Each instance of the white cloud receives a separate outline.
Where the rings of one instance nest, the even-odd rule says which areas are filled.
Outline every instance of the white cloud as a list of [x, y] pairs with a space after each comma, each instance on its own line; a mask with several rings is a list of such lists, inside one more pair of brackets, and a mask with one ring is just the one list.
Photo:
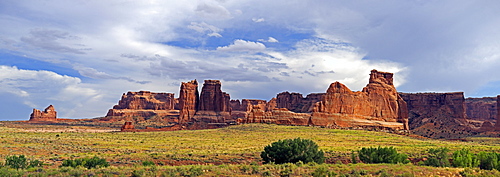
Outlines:
[[196, 10], [197, 14], [203, 17], [209, 18], [211, 19], [222, 20], [231, 18], [231, 15], [229, 11], [223, 6], [218, 4], [206, 3], [200, 3], [196, 8]]
[[260, 39], [257, 41], [264, 42], [276, 43], [280, 42], [276, 39], [272, 37], [270, 37], [266, 40], [264, 39]]
[[266, 49], [266, 46], [263, 44], [258, 42], [244, 41], [246, 40], [236, 39], [233, 44], [226, 46], [221, 47], [217, 47], [217, 50], [220, 51], [262, 51]]
[[263, 22], [266, 20], [263, 18], [252, 18], [252, 22], [253, 21], [257, 23]]
[[[59, 74], [49, 71], [39, 70], [41, 71], [19, 69], [16, 67], [6, 66], [0, 65], [0, 94], [4, 94], [7, 93], [17, 95], [16, 100], [10, 100], [13, 102], [21, 103], [33, 108], [42, 109], [51, 104], [55, 105], [60, 117], [83, 116], [96, 116], [96, 112], [95, 108], [103, 106], [102, 102], [101, 95], [98, 91], [81, 82], [79, 78]], [[22, 114], [29, 115], [29, 113], [20, 113]], [[93, 105], [91, 106], [85, 104], [87, 104]]]
[[190, 29], [192, 29], [200, 33], [203, 33], [211, 37], [222, 37], [222, 35], [218, 33], [222, 32], [222, 29], [216, 27], [212, 25], [210, 25], [204, 22], [200, 23], [195, 22], [191, 22], [191, 24], [187, 27]]

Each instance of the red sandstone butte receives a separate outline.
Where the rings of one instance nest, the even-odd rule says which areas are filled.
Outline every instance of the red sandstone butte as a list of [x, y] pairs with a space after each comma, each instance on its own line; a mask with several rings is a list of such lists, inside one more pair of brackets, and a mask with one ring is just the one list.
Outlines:
[[[292, 125], [308, 125], [321, 126], [335, 128], [364, 128], [369, 129], [404, 130], [408, 130], [408, 112], [406, 103], [398, 94], [393, 84], [393, 74], [389, 73], [372, 70], [370, 76], [369, 84], [361, 92], [353, 92], [344, 85], [338, 82], [332, 83], [325, 94], [312, 94], [304, 99], [301, 94], [285, 92], [278, 94], [277, 98], [270, 101], [268, 105], [274, 100], [277, 108], [266, 110], [262, 108], [261, 103], [257, 104], [254, 103], [250, 110], [247, 109], [248, 114], [247, 119], [241, 122], [252, 123], [270, 123]], [[290, 108], [298, 112], [289, 110]]]
[[157, 93], [146, 91], [140, 91], [138, 92], [128, 92], [127, 94], [123, 94], [121, 99], [118, 104], [109, 110], [104, 120], [123, 119], [128, 121], [132, 121], [134, 119], [143, 119], [154, 116], [178, 116], [178, 110], [174, 110], [176, 101], [173, 93]]
[[222, 92], [221, 87], [221, 82], [218, 80], [205, 80], [202, 89], [200, 97], [199, 104], [197, 111], [194, 117], [194, 121], [198, 122], [213, 123], [225, 123], [227, 119], [231, 119], [230, 96], [226, 92]]
[[485, 97], [481, 98], [465, 98], [466, 114], [468, 119], [482, 121], [486, 121], [495, 122], [497, 118], [497, 98], [495, 97]]
[[497, 123], [495, 125], [495, 129], [496, 131], [500, 131], [500, 95], [498, 95], [497, 98], [497, 121], [496, 121]]
[[315, 125], [339, 127], [375, 127], [386, 128], [396, 130], [408, 130], [408, 112], [406, 102], [400, 97], [393, 84], [393, 73], [381, 72], [372, 69], [368, 85], [358, 92], [353, 92], [344, 85], [338, 82], [332, 83], [320, 102], [316, 104], [315, 112], [313, 112], [311, 123]]
[[194, 116], [197, 110], [199, 102], [198, 83], [196, 80], [192, 80], [192, 81], [184, 83], [184, 82], [181, 83], [180, 94], [178, 101], [179, 101], [179, 107], [180, 111], [179, 118], [179, 123], [189, 122]]
[[28, 121], [57, 121], [57, 113], [54, 108], [53, 105], [51, 105], [47, 107], [43, 112], [37, 109], [33, 109], [33, 111], [30, 116], [30, 120]]

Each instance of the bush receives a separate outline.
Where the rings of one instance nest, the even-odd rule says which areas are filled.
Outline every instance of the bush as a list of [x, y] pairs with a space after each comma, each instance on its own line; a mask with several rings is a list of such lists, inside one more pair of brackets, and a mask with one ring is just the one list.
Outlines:
[[322, 163], [325, 161], [324, 152], [318, 149], [318, 145], [312, 141], [313, 140], [296, 138], [297, 139], [288, 139], [280, 140], [269, 145], [265, 147], [263, 152], [261, 153], [261, 157], [265, 163], [273, 162], [277, 164], [288, 163], [295, 163], [301, 161], [305, 163], [311, 162]]
[[142, 164], [144, 166], [152, 166], [157, 165], [152, 161], [143, 161]]
[[73, 160], [69, 159], [68, 160], [64, 160], [61, 166], [62, 167], [71, 167], [76, 168], [74, 167], [82, 166], [88, 168], [88, 169], [102, 167], [108, 167], [109, 165], [109, 164], [103, 157], [102, 159], [97, 157], [97, 156], [92, 157], [94, 158], [82, 158]]
[[449, 154], [448, 154], [450, 150], [447, 148], [438, 148], [434, 149], [432, 148], [428, 150], [429, 155], [426, 161], [424, 161], [424, 165], [438, 167], [449, 167], [450, 165], [449, 158], [450, 160]]
[[41, 161], [37, 160], [28, 161], [24, 155], [20, 155], [18, 156], [12, 155], [14, 156], [8, 156], [5, 161], [5, 166], [12, 168], [19, 169], [24, 169], [34, 167], [39, 167], [43, 165], [43, 164]]
[[405, 154], [399, 153], [398, 154], [396, 149], [392, 147], [380, 147], [376, 148], [372, 147], [368, 148], [363, 148], [357, 152], [360, 160], [365, 163], [394, 163], [392, 164], [401, 163], [409, 163], [408, 156]]
[[454, 152], [452, 158], [453, 156], [452, 165], [454, 167], [477, 167], [479, 164], [479, 160], [476, 156], [475, 154], [469, 153], [471, 152], [467, 149], [463, 149]]
[[500, 170], [500, 166], [499, 159], [500, 154], [499, 153], [491, 152], [480, 152], [478, 155], [480, 169], [490, 170], [495, 169]]

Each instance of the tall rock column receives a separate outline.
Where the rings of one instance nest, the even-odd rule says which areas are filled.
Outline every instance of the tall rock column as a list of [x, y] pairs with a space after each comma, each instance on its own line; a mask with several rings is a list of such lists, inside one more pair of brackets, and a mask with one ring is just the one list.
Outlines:
[[229, 101], [230, 103], [230, 98], [229, 94], [226, 93], [221, 91], [221, 82], [218, 80], [205, 80], [202, 90], [200, 98], [199, 111], [206, 111], [225, 112], [229, 112], [230, 110]]
[[184, 83], [183, 81], [181, 84], [179, 100], [179, 106], [180, 112], [179, 119], [179, 123], [189, 122], [194, 116], [198, 107], [199, 102], [198, 83], [196, 80], [192, 80], [192, 81]]
[[226, 120], [231, 118], [230, 96], [226, 93], [221, 91], [221, 82], [218, 80], [205, 80], [200, 96], [198, 108], [196, 113], [193, 119], [198, 122], [213, 123], [225, 123]]

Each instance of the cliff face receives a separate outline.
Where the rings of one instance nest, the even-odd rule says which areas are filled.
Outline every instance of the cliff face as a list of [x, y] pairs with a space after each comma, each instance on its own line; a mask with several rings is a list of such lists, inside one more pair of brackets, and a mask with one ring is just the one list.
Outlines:
[[496, 122], [497, 116], [497, 98], [495, 97], [485, 97], [481, 98], [469, 98], [465, 99], [466, 113], [468, 119], [482, 121]]
[[118, 104], [109, 110], [104, 120], [117, 121], [123, 120], [128, 121], [143, 121], [152, 117], [156, 116], [165, 117], [169, 119], [164, 122], [177, 122], [178, 120], [179, 111], [175, 110], [176, 100], [173, 93], [157, 93], [146, 91], [141, 91], [139, 92], [128, 92], [127, 94], [123, 94], [121, 99]]
[[179, 121], [180, 123], [187, 122], [191, 121], [191, 120], [194, 116], [197, 110], [199, 103], [198, 83], [195, 79], [191, 81], [186, 83], [182, 82], [180, 90], [180, 95], [178, 100], [179, 104], [180, 113], [179, 117]]
[[[312, 94], [304, 99], [301, 94], [284, 92], [279, 94], [276, 99], [277, 104], [277, 108], [272, 110], [264, 110], [262, 104], [253, 104], [252, 109], [248, 110], [248, 116], [245, 122], [254, 123], [271, 123], [293, 125], [311, 125], [335, 128], [357, 128], [399, 130], [408, 130], [407, 119], [407, 107], [405, 102], [398, 94], [393, 84], [392, 77], [392, 73], [381, 72], [373, 70], [370, 76], [369, 84], [360, 92], [353, 92], [344, 85], [338, 82], [332, 83], [325, 94]], [[308, 108], [303, 110], [305, 104]], [[300, 110], [306, 112], [301, 114]], [[310, 110], [308, 114], [305, 110]], [[289, 104], [285, 104], [288, 100]], [[288, 110], [291, 109], [296, 111]]]
[[142, 91], [138, 92], [128, 92], [127, 94], [123, 94], [121, 99], [118, 104], [113, 107], [113, 109], [138, 109], [161, 110], [170, 110], [174, 109], [175, 101], [173, 93], [155, 93], [147, 91]]
[[321, 99], [324, 94], [325, 93], [313, 93], [306, 96], [306, 98], [303, 97], [302, 94], [298, 93], [282, 92], [283, 93], [279, 93], [276, 97], [276, 102], [277, 108], [286, 108], [291, 111], [299, 113], [309, 113], [313, 111], [314, 105], [316, 102], [321, 101]]
[[[407, 118], [407, 107], [405, 102], [398, 94], [393, 84], [393, 74], [389, 73], [372, 70], [370, 77], [369, 84], [359, 92], [353, 92], [344, 85], [338, 82], [332, 83], [328, 89], [326, 94], [322, 97], [322, 101], [317, 103], [313, 116], [312, 123], [320, 125], [344, 127], [356, 126], [357, 122], [365, 122], [360, 124], [360, 126], [370, 126], [364, 121], [358, 121], [355, 119], [361, 119], [373, 121], [373, 126], [380, 122], [395, 123], [390, 125], [382, 125], [382, 127], [389, 127], [398, 130], [408, 130]], [[348, 118], [353, 116], [353, 120]], [[400, 122], [400, 127], [393, 125], [399, 125]]]
[[28, 121], [57, 121], [57, 113], [54, 108], [53, 105], [50, 105], [43, 111], [37, 109], [33, 109], [33, 111], [30, 116], [30, 120]]
[[437, 138], [454, 138], [469, 134], [472, 131], [471, 126], [466, 119], [465, 102], [463, 92], [456, 92], [452, 93], [400, 93], [401, 97], [405, 100], [408, 106], [409, 114], [409, 121], [410, 129], [413, 133], [428, 137]]
[[218, 80], [205, 80], [203, 87], [201, 92], [199, 105], [196, 114], [195, 112], [194, 120], [198, 122], [215, 123], [225, 123], [227, 119], [231, 119], [230, 96], [226, 93], [221, 91], [221, 82]]

